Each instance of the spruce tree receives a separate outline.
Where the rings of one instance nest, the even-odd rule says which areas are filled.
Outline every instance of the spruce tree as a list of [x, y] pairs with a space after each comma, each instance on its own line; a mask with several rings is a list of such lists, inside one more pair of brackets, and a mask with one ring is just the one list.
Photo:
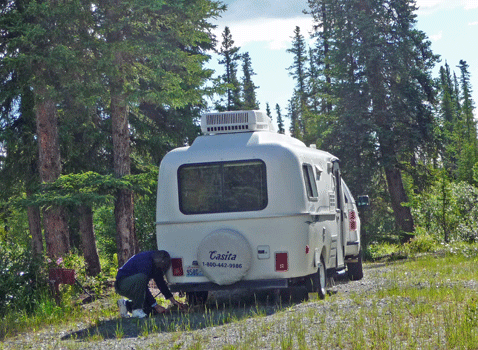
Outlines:
[[287, 108], [288, 112], [287, 116], [290, 120], [290, 126], [289, 130], [291, 136], [296, 138], [301, 139], [302, 136], [299, 122], [300, 110], [300, 100], [299, 95], [295, 90], [293, 95], [288, 102], [289, 103]]
[[458, 124], [460, 128], [457, 135], [457, 142], [460, 142], [461, 146], [459, 150], [457, 176], [459, 180], [466, 181], [474, 185], [473, 168], [478, 161], [477, 125], [473, 116], [474, 102], [471, 97], [472, 89], [470, 81], [469, 67], [465, 60], [460, 60], [458, 68], [459, 67], [461, 73], [461, 77], [460, 81], [461, 85], [461, 109], [458, 118]]
[[[2, 3], [2, 14], [0, 18], [1, 36], [0, 42], [3, 59], [2, 81], [9, 81], [14, 84], [9, 92], [18, 96], [18, 103], [29, 101], [26, 92], [29, 88], [33, 93], [32, 99], [34, 107], [36, 128], [35, 137], [38, 143], [38, 161], [39, 181], [45, 185], [54, 182], [62, 172], [62, 161], [60, 151], [59, 126], [59, 109], [66, 95], [75, 96], [80, 92], [82, 74], [85, 67], [82, 63], [86, 52], [83, 39], [91, 34], [87, 31], [91, 28], [91, 4], [80, 0], [64, 2], [60, 7], [55, 1], [45, 1], [41, 2], [16, 0]], [[70, 248], [70, 240], [65, 208], [55, 202], [43, 208], [43, 223], [47, 253], [51, 258], [56, 258], [68, 252]], [[30, 227], [33, 237], [36, 237], [35, 228]], [[12, 81], [9, 77], [16, 77]]]
[[278, 133], [284, 134], [285, 132], [284, 126], [284, 122], [282, 116], [281, 109], [279, 105], [280, 104], [276, 104], [275, 109], [276, 109], [277, 121], [278, 129]]
[[[169, 111], [201, 104], [204, 82], [211, 77], [211, 71], [202, 67], [209, 57], [204, 53], [212, 47], [213, 39], [209, 19], [224, 10], [223, 4], [210, 0], [192, 0], [187, 3], [174, 1], [141, 3], [135, 0], [106, 0], [95, 3], [73, 0], [60, 4], [51, 1], [39, 2], [18, 0], [2, 4], [0, 43], [2, 53], [6, 59], [2, 61], [2, 82], [16, 82], [10, 91], [17, 94], [24, 88], [33, 90], [38, 133], [35, 137], [41, 142], [48, 141], [48, 147], [40, 146], [40, 168], [42, 182], [51, 182], [64, 171], [74, 171], [68, 158], [60, 162], [59, 151], [63, 146], [58, 138], [58, 126], [66, 131], [67, 117], [76, 115], [78, 111], [75, 106], [96, 107], [101, 120], [113, 127], [109, 130], [101, 129], [103, 140], [114, 142], [114, 173], [119, 177], [131, 173], [131, 137], [134, 132], [130, 117], [141, 113], [139, 107], [146, 103], [160, 105]], [[121, 187], [116, 194], [116, 210], [118, 226], [118, 260], [120, 265], [135, 252], [132, 193]], [[63, 236], [48, 234], [48, 253], [53, 257], [63, 254], [69, 248]], [[48, 206], [46, 215], [54, 214], [59, 217], [54, 206]], [[103, 144], [100, 151], [107, 155], [111, 147]], [[57, 224], [52, 232], [61, 233], [63, 229]], [[189, 114], [192, 125], [197, 113]], [[50, 240], [60, 248], [50, 249]], [[68, 170], [61, 168], [62, 164], [69, 166]], [[107, 159], [103, 164], [113, 164]], [[12, 80], [13, 75], [20, 79]]]
[[[397, 227], [406, 240], [414, 229], [410, 209], [402, 204], [407, 202], [408, 198], [402, 173], [405, 164], [417, 163], [419, 159], [426, 158], [434, 147], [435, 137], [433, 133], [435, 129], [431, 107], [434, 97], [430, 72], [438, 58], [430, 52], [430, 44], [423, 32], [415, 29], [416, 6], [408, 0], [373, 2], [354, 0], [342, 3], [330, 0], [309, 0], [310, 12], [316, 20], [322, 55], [322, 80], [333, 99], [328, 98], [327, 103], [334, 103], [333, 108], [326, 108], [327, 114], [324, 118], [330, 126], [328, 142], [334, 150], [357, 142], [366, 153], [368, 161], [367, 167], [374, 168], [376, 164], [372, 159], [378, 159], [385, 175], [387, 188]], [[341, 158], [345, 164], [356, 156], [356, 152], [342, 152]], [[339, 145], [338, 140], [344, 140]]]
[[259, 104], [257, 100], [255, 90], [259, 88], [252, 82], [252, 77], [257, 74], [253, 72], [250, 56], [248, 52], [247, 52], [242, 55], [243, 63], [242, 67], [243, 71], [243, 84], [242, 82], [243, 96], [242, 109], [249, 110], [255, 110], [259, 109]]
[[266, 113], [268, 117], [272, 119], [272, 116], [269, 103], [267, 101], [266, 106]]
[[[166, 106], [170, 109], [181, 108], [200, 101], [201, 95], [200, 87], [210, 76], [211, 72], [203, 69], [203, 65], [208, 58], [203, 51], [211, 47], [212, 38], [210, 32], [212, 26], [207, 20], [224, 9], [218, 2], [207, 0], [194, 0], [186, 2], [170, 1], [163, 2], [154, 1], [145, 5], [134, 0], [106, 0], [99, 3], [95, 11], [96, 18], [95, 37], [96, 50], [100, 52], [97, 73], [99, 78], [107, 82], [103, 96], [107, 110], [111, 117], [114, 163], [113, 161], [114, 174], [120, 178], [131, 174], [131, 133], [129, 115], [139, 113], [138, 106], [146, 104], [154, 104]], [[118, 238], [117, 237], [118, 262], [120, 266], [139, 249], [134, 224], [133, 193], [128, 189], [118, 189], [115, 200], [115, 214]]]
[[234, 46], [234, 42], [229, 27], [226, 26], [222, 35], [222, 42], [219, 50], [219, 54], [221, 58], [218, 63], [224, 65], [224, 73], [221, 78], [221, 85], [218, 89], [224, 89], [225, 93], [216, 104], [216, 109], [220, 111], [229, 110], [240, 110], [242, 106], [241, 97], [240, 99], [241, 87], [237, 75], [238, 63], [242, 57], [238, 52], [240, 48]]
[[[305, 135], [307, 132], [306, 128], [307, 120], [306, 122], [307, 100], [308, 99], [307, 92], [307, 70], [308, 54], [304, 36], [300, 33], [300, 27], [296, 26], [292, 40], [292, 47], [286, 51], [293, 54], [293, 64], [288, 69], [290, 74], [296, 81], [295, 93], [298, 99], [298, 104], [296, 110], [295, 122], [300, 129], [300, 134]], [[295, 131], [296, 135], [297, 131]]]
[[457, 119], [456, 110], [457, 97], [454, 89], [450, 69], [448, 63], [445, 63], [445, 66], [440, 67], [439, 88], [438, 95], [440, 99], [439, 112], [438, 110], [441, 127], [441, 137], [442, 141], [440, 147], [440, 153], [443, 160], [443, 165], [449, 176], [456, 172], [456, 161], [457, 157], [454, 136], [454, 130], [456, 126]]

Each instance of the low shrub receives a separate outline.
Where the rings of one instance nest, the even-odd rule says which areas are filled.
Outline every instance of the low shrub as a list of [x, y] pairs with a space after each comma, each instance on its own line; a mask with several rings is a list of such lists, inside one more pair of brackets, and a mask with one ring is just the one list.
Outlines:
[[400, 245], [396, 244], [374, 242], [367, 246], [364, 252], [364, 259], [373, 261], [379, 259], [386, 257], [390, 257], [395, 254], [397, 254], [400, 250]]
[[432, 252], [437, 249], [438, 242], [437, 237], [429, 234], [425, 232], [420, 232], [424, 230], [417, 229], [416, 236], [407, 243], [406, 243], [404, 247], [407, 252], [412, 253], [423, 253]]
[[0, 243], [0, 314], [4, 315], [7, 310], [24, 310], [31, 313], [37, 303], [41, 294], [48, 289], [47, 280], [45, 270], [40, 261], [35, 261], [29, 251], [26, 250], [17, 245], [10, 243]]
[[411, 207], [414, 217], [417, 230], [423, 230], [430, 235], [435, 236], [438, 241], [450, 242], [457, 241], [462, 241], [470, 243], [478, 242], [478, 206], [475, 205], [478, 201], [478, 188], [471, 185], [465, 182], [456, 183], [448, 181], [445, 176], [429, 191], [413, 197], [411, 203]]

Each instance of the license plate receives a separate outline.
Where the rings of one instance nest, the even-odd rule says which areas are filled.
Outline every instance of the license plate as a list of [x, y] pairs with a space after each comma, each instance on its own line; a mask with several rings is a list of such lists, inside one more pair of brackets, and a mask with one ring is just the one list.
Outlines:
[[186, 276], [189, 277], [195, 277], [204, 276], [203, 273], [198, 266], [190, 266], [186, 268]]

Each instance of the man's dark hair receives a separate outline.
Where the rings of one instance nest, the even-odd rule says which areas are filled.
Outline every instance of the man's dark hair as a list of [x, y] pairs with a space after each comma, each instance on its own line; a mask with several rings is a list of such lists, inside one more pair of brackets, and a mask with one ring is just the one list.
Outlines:
[[153, 260], [154, 264], [157, 268], [161, 269], [164, 274], [169, 268], [171, 264], [171, 260], [170, 256], [168, 252], [164, 250], [158, 250], [160, 251], [155, 251], [153, 254]]

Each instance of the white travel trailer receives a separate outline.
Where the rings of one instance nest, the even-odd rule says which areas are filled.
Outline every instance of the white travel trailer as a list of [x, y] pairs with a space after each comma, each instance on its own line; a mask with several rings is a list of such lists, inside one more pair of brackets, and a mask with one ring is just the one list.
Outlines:
[[263, 111], [236, 111], [206, 114], [202, 117], [201, 126], [204, 135], [197, 138], [192, 145], [175, 149], [166, 155], [160, 164], [157, 203], [157, 248], [167, 250], [172, 258], [172, 268], [166, 273], [171, 290], [185, 292], [191, 301], [203, 300], [211, 290], [244, 288], [259, 289], [277, 289], [305, 285], [310, 292], [318, 292], [320, 297], [325, 297], [326, 275], [346, 270], [352, 279], [361, 279], [363, 275], [360, 238], [360, 222], [356, 204], [348, 188], [341, 178], [338, 159], [329, 153], [315, 149], [292, 137], [277, 133], [269, 118]]

